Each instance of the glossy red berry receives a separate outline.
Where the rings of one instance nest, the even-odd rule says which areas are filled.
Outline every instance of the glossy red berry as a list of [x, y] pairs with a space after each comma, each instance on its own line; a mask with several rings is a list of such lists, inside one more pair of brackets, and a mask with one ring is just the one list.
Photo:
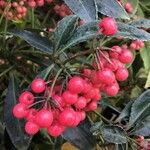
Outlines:
[[126, 3], [124, 7], [125, 7], [125, 9], [128, 13], [132, 13], [133, 12], [133, 8], [132, 4], [128, 2], [129, 3]]
[[106, 17], [102, 19], [99, 24], [100, 30], [102, 33], [103, 34], [109, 36], [116, 34], [118, 30], [118, 27], [116, 22], [113, 18], [109, 17]]
[[68, 83], [68, 88], [70, 92], [77, 94], [82, 92], [84, 88], [84, 81], [81, 77], [75, 76], [73, 77], [72, 77]]
[[75, 106], [77, 109], [81, 109], [85, 108], [85, 107], [87, 103], [86, 98], [81, 96], [81, 98], [80, 96], [75, 104]]
[[87, 110], [92, 111], [96, 110], [98, 106], [96, 101], [94, 101], [90, 102], [91, 103], [87, 106]]
[[65, 127], [61, 125], [57, 122], [55, 122], [49, 127], [48, 128], [48, 134], [54, 137], [57, 137], [61, 135], [65, 128], [63, 128]]
[[43, 79], [37, 78], [38, 79], [34, 79], [31, 84], [31, 86], [32, 90], [36, 93], [41, 93], [45, 90], [46, 86], [46, 85]]
[[26, 121], [25, 128], [26, 133], [28, 133], [30, 135], [34, 135], [38, 132], [40, 128], [39, 127], [36, 123], [29, 121], [27, 123]]
[[22, 103], [19, 103], [15, 105], [13, 109], [13, 114], [15, 117], [20, 119], [26, 117], [26, 116], [28, 112], [26, 108], [26, 105]]
[[116, 83], [114, 83], [114, 84], [106, 87], [105, 90], [106, 94], [109, 96], [116, 96], [118, 94], [119, 88], [118, 84]]
[[120, 54], [118, 58], [119, 58], [120, 62], [124, 63], [125, 64], [131, 63], [133, 59], [133, 55], [132, 52], [127, 49], [124, 49], [121, 54]]
[[30, 121], [34, 121], [37, 114], [37, 110], [33, 108], [31, 108], [28, 112], [27, 117], [26, 115], [26, 120]]
[[35, 121], [41, 128], [46, 128], [50, 126], [52, 124], [53, 120], [53, 115], [51, 111], [44, 109], [43, 109], [39, 111], [36, 116]]
[[112, 84], [115, 80], [115, 76], [113, 72], [109, 69], [102, 69], [104, 70], [100, 70], [97, 72], [97, 76], [98, 82], [103, 83], [108, 85]]
[[113, 50], [109, 52], [110, 57], [117, 59], [118, 59], [118, 57], [121, 53], [122, 52], [122, 48], [119, 46], [114, 46], [110, 49], [114, 49]]
[[86, 118], [86, 114], [85, 111], [81, 111], [79, 112], [80, 114], [80, 120], [82, 121]]
[[53, 98], [55, 101], [57, 106], [60, 107], [64, 107], [66, 105], [65, 102], [62, 97], [58, 95], [54, 95]]
[[76, 117], [75, 112], [73, 109], [66, 108], [63, 112], [61, 112], [59, 116], [59, 120], [60, 124], [64, 126], [71, 127], [74, 125]]
[[34, 101], [34, 96], [31, 92], [27, 91], [26, 91], [22, 93], [21, 94], [19, 97], [19, 102], [21, 103], [25, 103], [23, 104], [29, 105], [33, 103]]
[[65, 91], [62, 96], [66, 104], [75, 104], [77, 102], [78, 98], [77, 94], [74, 94], [69, 91]]
[[125, 68], [120, 68], [117, 70], [115, 75], [117, 80], [119, 81], [123, 81], [127, 79], [129, 75], [129, 74], [128, 70], [124, 67]]

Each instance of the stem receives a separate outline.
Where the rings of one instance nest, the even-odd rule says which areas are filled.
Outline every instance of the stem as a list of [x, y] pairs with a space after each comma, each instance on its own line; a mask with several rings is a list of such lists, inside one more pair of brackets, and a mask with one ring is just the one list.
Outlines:
[[28, 106], [28, 108], [30, 108], [40, 103], [45, 102], [45, 100], [40, 100], [40, 101], [33, 103], [33, 104]]
[[14, 65], [10, 67], [1, 73], [0, 76], [1, 77], [14, 68], [15, 65]]
[[48, 102], [51, 96], [56, 82], [59, 76], [63, 69], [60, 69], [57, 73], [55, 77], [51, 86], [50, 92], [47, 98], [47, 100]]
[[32, 8], [31, 11], [31, 18], [32, 28], [36, 27], [35, 26], [35, 21], [34, 12], [34, 8]]
[[42, 26], [45, 26], [45, 22], [46, 22], [52, 10], [53, 9], [50, 9], [44, 18], [43, 23], [42, 21]]

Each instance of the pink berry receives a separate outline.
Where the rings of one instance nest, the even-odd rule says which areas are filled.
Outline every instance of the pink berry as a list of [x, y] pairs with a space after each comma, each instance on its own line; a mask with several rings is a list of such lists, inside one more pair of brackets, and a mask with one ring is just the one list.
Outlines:
[[85, 97], [79, 97], [76, 103], [75, 102], [75, 106], [77, 109], [81, 109], [85, 108], [86, 104], [87, 104], [86, 99]]
[[118, 27], [116, 22], [113, 18], [109, 17], [106, 17], [102, 19], [99, 24], [100, 29], [102, 33], [103, 34], [109, 36], [116, 34], [118, 30]]
[[19, 103], [15, 105], [13, 109], [13, 114], [15, 117], [20, 119], [26, 117], [26, 116], [28, 112], [26, 108], [26, 105], [22, 103]]
[[42, 128], [47, 128], [48, 127], [52, 124], [53, 120], [53, 115], [51, 111], [45, 109], [41, 109], [37, 114], [35, 120], [36, 123]]
[[63, 128], [65, 127], [61, 125], [57, 122], [55, 122], [49, 127], [48, 128], [48, 134], [54, 137], [57, 137], [61, 135], [65, 128]]
[[39, 127], [36, 123], [29, 121], [27, 123], [26, 121], [25, 128], [26, 133], [28, 133], [30, 135], [34, 135], [38, 132], [40, 128]]
[[124, 49], [120, 55], [119, 56], [120, 63], [121, 62], [125, 64], [131, 63], [133, 59], [133, 55], [132, 52], [127, 49]]
[[114, 50], [109, 52], [110, 57], [117, 59], [118, 59], [119, 54], [121, 54], [122, 50], [123, 49], [119, 46], [112, 46], [114, 47], [110, 48]]
[[65, 105], [65, 103], [62, 97], [58, 95], [54, 95], [53, 98], [55, 101], [57, 106], [58, 104], [58, 107], [64, 107]]
[[69, 91], [64, 91], [63, 95], [62, 96], [65, 102], [65, 103], [70, 104], [75, 104], [77, 102], [78, 98], [77, 94], [74, 94]]
[[19, 97], [19, 102], [21, 103], [25, 103], [23, 104], [29, 105], [33, 103], [34, 101], [34, 97], [32, 93], [28, 91], [26, 91], [22, 93], [21, 94]]
[[123, 81], [127, 79], [129, 75], [128, 70], [124, 67], [125, 68], [120, 68], [117, 70], [115, 75], [117, 80], [119, 81]]
[[34, 121], [37, 114], [37, 110], [33, 108], [31, 108], [28, 113], [26, 117], [26, 120], [30, 121]]
[[32, 90], [36, 93], [41, 93], [45, 90], [46, 86], [46, 85], [43, 79], [39, 78], [35, 79], [32, 81], [31, 86]]
[[97, 76], [98, 82], [103, 83], [108, 85], [112, 84], [115, 80], [115, 76], [113, 72], [109, 69], [102, 69], [104, 70], [100, 70], [97, 72]]
[[133, 8], [132, 4], [128, 2], [129, 3], [126, 3], [124, 7], [125, 7], [125, 9], [128, 13], [132, 13], [133, 12]]
[[66, 108], [62, 113], [60, 113], [59, 117], [59, 121], [61, 125], [69, 127], [72, 127], [74, 125], [76, 117], [75, 112], [73, 109]]
[[75, 76], [71, 78], [68, 84], [68, 88], [70, 92], [77, 94], [82, 92], [84, 88], [84, 81], [81, 77]]
[[114, 84], [106, 87], [105, 91], [108, 96], [116, 96], [118, 93], [119, 89], [119, 85], [116, 83], [114, 83]]
[[97, 102], [93, 101], [87, 106], [87, 108], [89, 111], [93, 111], [97, 109], [98, 105], [97, 106]]

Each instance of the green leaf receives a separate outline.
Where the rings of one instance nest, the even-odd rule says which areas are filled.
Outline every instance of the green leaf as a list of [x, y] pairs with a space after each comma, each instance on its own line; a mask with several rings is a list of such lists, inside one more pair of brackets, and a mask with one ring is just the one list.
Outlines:
[[101, 131], [103, 137], [107, 142], [112, 143], [118, 144], [127, 143], [127, 140], [126, 135], [123, 129], [118, 126], [112, 126], [106, 125], [105, 127], [104, 125]]
[[90, 22], [97, 19], [97, 14], [95, 0], [64, 0], [65, 2], [73, 12], [77, 15], [82, 19], [87, 22]]
[[78, 125], [77, 127], [73, 128], [67, 128], [63, 134], [62, 133], [62, 137], [77, 147], [81, 150], [85, 150], [86, 147], [86, 150], [91, 150], [95, 147], [96, 143], [95, 137], [92, 134], [89, 129], [91, 128], [91, 126], [88, 120], [87, 119], [85, 120]]
[[78, 17], [74, 15], [75, 16], [68, 16], [63, 19], [59, 22], [57, 27], [55, 31], [53, 36], [53, 40], [55, 45], [55, 50], [56, 50], [63, 45], [65, 45], [67, 41], [72, 35], [77, 25], [78, 21]]
[[132, 105], [134, 101], [130, 101], [125, 107], [120, 114], [115, 122], [119, 122], [126, 117], [129, 117], [130, 115]]
[[137, 98], [132, 105], [131, 112], [129, 120], [129, 122], [128, 126], [130, 127], [138, 121], [144, 117], [149, 114], [150, 116], [149, 108], [150, 110], [150, 90], [148, 90], [146, 91]]
[[144, 19], [146, 18], [142, 19], [135, 20], [131, 22], [129, 22], [129, 26], [130, 25], [140, 28], [150, 28], [150, 19]]
[[141, 40], [146, 41], [150, 40], [150, 33], [147, 32], [141, 29], [139, 29], [133, 26], [123, 23], [120, 23], [119, 21], [118, 26], [118, 28], [119, 32], [118, 30], [117, 36], [123, 36], [124, 38], [135, 39], [133, 40], [137, 39]]
[[63, 50], [68, 49], [66, 48], [70, 48], [70, 47], [85, 41], [90, 40], [94, 38], [99, 36], [98, 33], [99, 28], [98, 27], [98, 22], [96, 21], [92, 22], [91, 22], [81, 26], [76, 29], [74, 33], [70, 39], [64, 47]]
[[150, 6], [150, 1], [148, 0], [140, 0], [141, 3], [146, 6]]
[[132, 99], [137, 98], [141, 93], [142, 95], [142, 89], [138, 86], [137, 85], [131, 90], [131, 94], [130, 98]]
[[98, 9], [99, 12], [107, 16], [109, 16], [115, 18], [130, 19], [124, 8], [123, 9], [122, 5], [119, 4], [117, 0], [96, 0], [97, 5]]
[[137, 135], [150, 136], [150, 116], [149, 116], [145, 118], [137, 124], [136, 125], [134, 128], [134, 132], [133, 132], [130, 134]]
[[150, 87], [150, 71], [149, 71], [146, 82], [144, 88], [145, 86], [145, 90], [146, 89]]
[[10, 30], [9, 33], [19, 37], [26, 41], [27, 42], [32, 46], [35, 47], [35, 48], [48, 53], [52, 53], [53, 51], [53, 47], [52, 43], [48, 38], [44, 37], [43, 37], [40, 35], [26, 30], [12, 29], [14, 30]]
[[150, 69], [150, 42], [146, 42], [145, 45], [145, 47], [140, 50], [141, 57], [144, 63], [144, 66], [147, 71], [149, 71]]
[[11, 140], [15, 147], [19, 150], [26, 150], [28, 147], [32, 138], [25, 134], [24, 129], [24, 121], [22, 120], [17, 119], [13, 116], [12, 111], [13, 108], [18, 101], [19, 91], [18, 83], [17, 82], [13, 75], [11, 75], [9, 83], [8, 90], [5, 101], [4, 110], [4, 120], [6, 128], [7, 131], [9, 135]]

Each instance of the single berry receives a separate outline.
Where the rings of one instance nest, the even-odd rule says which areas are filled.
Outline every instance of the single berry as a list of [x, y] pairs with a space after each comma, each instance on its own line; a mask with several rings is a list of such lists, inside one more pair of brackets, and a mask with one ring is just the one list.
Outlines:
[[74, 125], [76, 117], [75, 111], [72, 109], [67, 108], [62, 112], [61, 112], [59, 116], [59, 120], [60, 124], [64, 126], [71, 127]]
[[81, 98], [80, 96], [75, 104], [74, 104], [77, 109], [82, 109], [86, 107], [87, 101], [86, 103], [86, 98], [81, 96]]
[[113, 50], [109, 52], [110, 57], [117, 59], [118, 59], [119, 54], [121, 54], [122, 50], [123, 49], [119, 46], [114, 46], [110, 49], [114, 49]]
[[117, 80], [119, 81], [123, 81], [127, 79], [129, 75], [129, 74], [128, 70], [124, 67], [125, 68], [120, 68], [117, 70], [115, 75]]
[[84, 81], [81, 77], [75, 76], [71, 78], [68, 84], [68, 88], [70, 92], [77, 94], [82, 92], [84, 88]]
[[21, 94], [19, 97], [19, 102], [21, 103], [25, 103], [23, 104], [29, 105], [33, 103], [34, 101], [34, 96], [31, 92], [27, 91], [26, 91], [22, 93]]
[[119, 58], [120, 62], [124, 63], [125, 64], [131, 63], [133, 59], [133, 55], [132, 52], [127, 49], [124, 49], [121, 54], [120, 54], [118, 58]]
[[53, 120], [53, 115], [51, 111], [45, 109], [41, 109], [37, 114], [35, 120], [36, 123], [42, 128], [47, 128], [48, 127], [52, 124]]
[[91, 103], [87, 106], [87, 110], [92, 111], [96, 110], [98, 106], [96, 101], [94, 101], [90, 102]]
[[31, 86], [32, 90], [36, 93], [41, 93], [45, 90], [46, 86], [46, 85], [43, 79], [37, 78], [38, 79], [34, 79], [31, 84]]
[[109, 69], [102, 69], [104, 70], [100, 70], [97, 72], [97, 76], [98, 82], [103, 83], [108, 85], [112, 84], [115, 80], [115, 76], [113, 72]]
[[33, 108], [31, 108], [31, 110], [30, 108], [26, 117], [26, 120], [30, 121], [34, 121], [37, 114], [37, 110]]
[[54, 137], [57, 137], [61, 135], [65, 128], [63, 128], [65, 127], [61, 125], [57, 122], [55, 122], [49, 127], [48, 128], [48, 134]]
[[114, 84], [106, 87], [105, 90], [106, 94], [109, 96], [116, 96], [118, 93], [119, 89], [119, 85], [116, 83], [114, 83]]
[[15, 105], [13, 109], [13, 114], [15, 117], [20, 119], [26, 117], [26, 116], [28, 112], [26, 108], [26, 105], [22, 103], [19, 103]]
[[133, 8], [132, 4], [128, 2], [129, 3], [126, 3], [124, 7], [125, 9], [128, 13], [132, 13], [133, 12]]
[[30, 135], [34, 135], [38, 132], [40, 128], [39, 127], [36, 123], [29, 121], [27, 123], [26, 121], [25, 128], [26, 133], [28, 133]]
[[109, 36], [116, 34], [118, 30], [118, 27], [116, 22], [113, 18], [109, 17], [106, 17], [102, 19], [99, 24], [100, 30], [102, 33], [103, 34]]
[[64, 107], [65, 105], [65, 103], [62, 97], [58, 95], [54, 95], [53, 98], [55, 101], [57, 106], [60, 107]]
[[77, 102], [78, 98], [77, 94], [74, 94], [69, 91], [64, 91], [63, 95], [62, 96], [65, 102], [65, 103], [70, 104], [75, 104]]

